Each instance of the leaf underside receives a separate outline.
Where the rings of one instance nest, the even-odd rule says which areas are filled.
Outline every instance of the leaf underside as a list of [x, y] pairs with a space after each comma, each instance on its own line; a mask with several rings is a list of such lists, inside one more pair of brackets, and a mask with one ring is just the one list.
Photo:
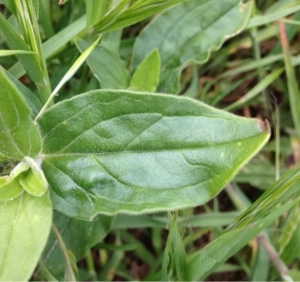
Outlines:
[[38, 121], [43, 140], [43, 153], [45, 157], [43, 169], [52, 191], [52, 200], [56, 209], [70, 216], [86, 219], [91, 219], [96, 213], [113, 214], [120, 212], [132, 213], [151, 212], [162, 210], [171, 210], [203, 204], [216, 195], [235, 174], [241, 166], [251, 158], [266, 141], [269, 136], [268, 130], [255, 119], [248, 119], [235, 116], [229, 113], [212, 108], [202, 103], [190, 99], [174, 97], [169, 95], [108, 90], [95, 90], [58, 104], [47, 111]]

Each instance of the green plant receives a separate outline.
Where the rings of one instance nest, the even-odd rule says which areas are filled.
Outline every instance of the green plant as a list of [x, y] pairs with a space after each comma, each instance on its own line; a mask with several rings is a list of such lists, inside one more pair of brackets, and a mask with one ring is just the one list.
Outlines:
[[[217, 195], [249, 160], [260, 150], [270, 137], [269, 123], [261, 120], [236, 116], [180, 94], [184, 92], [184, 83], [179, 76], [187, 66], [206, 63], [212, 51], [219, 50], [225, 39], [242, 31], [248, 23], [253, 9], [253, 2], [243, 3], [239, 0], [168, 0], [78, 1], [69, 5], [86, 5], [87, 15], [72, 20], [70, 25], [61, 20], [57, 34], [53, 28], [50, 5], [52, 9], [58, 9], [58, 3], [34, 0], [2, 1], [9, 10], [5, 10], [9, 19], [0, 13], [0, 25], [3, 36], [2, 43], [10, 45], [10, 50], [1, 50], [5, 65], [15, 63], [10, 69], [0, 68], [0, 137], [0, 157], [1, 167], [0, 188], [0, 223], [1, 228], [0, 259], [0, 280], [29, 280], [38, 263], [43, 277], [49, 280], [58, 279], [75, 280], [77, 273], [76, 261], [85, 256], [95, 277], [89, 250], [104, 238], [111, 228], [116, 214], [141, 214], [176, 210], [202, 205]], [[296, 199], [284, 202], [298, 192], [299, 171], [295, 168], [281, 178], [218, 238], [202, 251], [185, 254], [185, 246], [178, 227], [178, 212], [169, 213], [169, 235], [162, 259], [161, 278], [166, 279], [202, 279], [224, 262], [280, 216], [298, 203]], [[153, 19], [136, 38], [121, 41], [121, 30], [163, 11]], [[282, 73], [281, 69], [263, 79], [259, 88], [251, 93], [249, 98], [230, 105], [230, 109], [243, 105], [276, 79]], [[35, 86], [28, 87], [16, 79], [26, 73]], [[107, 279], [111, 265], [107, 265], [99, 279]], [[287, 49], [285, 58], [287, 67], [291, 68]], [[9, 61], [10, 55], [16, 55], [17, 61]], [[117, 250], [112, 264], [119, 260]], [[75, 74], [83, 64], [78, 78]], [[292, 116], [297, 120], [295, 108]], [[123, 58], [128, 58], [126, 66]], [[290, 80], [294, 74], [290, 71]]]

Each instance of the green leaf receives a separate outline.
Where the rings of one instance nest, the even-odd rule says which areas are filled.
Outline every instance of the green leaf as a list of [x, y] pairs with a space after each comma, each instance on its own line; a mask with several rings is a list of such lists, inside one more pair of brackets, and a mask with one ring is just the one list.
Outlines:
[[8, 78], [0, 68], [0, 70], [0, 113], [0, 161], [5, 160], [21, 160], [25, 156], [36, 156], [39, 152], [41, 148], [41, 140], [38, 131], [30, 117], [30, 110], [26, 103], [22, 98], [18, 90]]
[[0, 281], [27, 281], [32, 274], [43, 250], [46, 244], [52, 220], [52, 210], [49, 192], [40, 198], [34, 197], [27, 193], [24, 193], [12, 201], [0, 202], [0, 223], [1, 229], [0, 252]]
[[120, 212], [134, 213], [151, 212], [162, 210], [171, 210], [200, 205], [214, 197], [237, 172], [263, 145], [269, 138], [268, 126], [257, 119], [246, 119], [213, 108], [192, 99], [175, 97], [169, 95], [108, 90], [95, 90], [57, 104], [44, 113], [37, 121], [43, 137], [43, 153], [45, 157], [43, 164], [43, 170], [48, 181], [55, 209], [74, 217], [89, 219], [98, 213], [113, 214]]
[[7, 176], [4, 176], [0, 177], [0, 201], [8, 201], [12, 200], [20, 195], [23, 191], [23, 189], [19, 182], [19, 178], [16, 178], [12, 179], [11, 177]]
[[[66, 246], [75, 256], [77, 261], [83, 258], [88, 250], [89, 249], [98, 243], [106, 236], [110, 229], [114, 218], [100, 215], [95, 218], [92, 222], [84, 221], [70, 218], [60, 213], [55, 212], [53, 218], [54, 223], [61, 235]], [[63, 279], [65, 268], [65, 259], [59, 246], [55, 235], [52, 231], [42, 256], [44, 263], [49, 271], [56, 277]]]
[[[95, 77], [100, 81], [101, 88], [114, 89], [123, 89], [128, 87], [129, 81], [129, 72], [125, 67], [124, 63], [121, 59], [118, 54], [102, 46], [96, 46], [93, 51], [87, 59], [87, 63], [92, 70]], [[76, 41], [78, 49], [82, 52], [86, 50], [90, 45], [89, 41], [80, 40]]]
[[225, 39], [238, 33], [244, 28], [249, 19], [252, 6], [251, 2], [246, 4], [239, 0], [191, 0], [177, 5], [155, 18], [140, 34], [136, 39], [133, 66], [134, 70], [138, 66], [151, 51], [157, 48], [161, 57], [161, 62], [162, 72], [158, 89], [160, 91], [171, 93], [176, 93], [179, 89], [179, 77], [181, 70], [192, 62], [203, 63], [207, 61], [211, 52], [220, 48]]
[[138, 91], [145, 91], [154, 92], [158, 84], [160, 75], [160, 57], [157, 48], [150, 53], [138, 67], [133, 76], [131, 82], [130, 89]]

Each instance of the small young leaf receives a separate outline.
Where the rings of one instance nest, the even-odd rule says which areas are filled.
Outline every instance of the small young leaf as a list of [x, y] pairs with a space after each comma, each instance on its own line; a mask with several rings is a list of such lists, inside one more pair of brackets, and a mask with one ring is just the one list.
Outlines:
[[44, 195], [46, 193], [48, 186], [47, 182], [44, 176], [42, 171], [35, 171], [31, 169], [21, 174], [20, 179], [20, 184], [22, 185], [23, 189], [27, 191], [29, 193], [34, 196], [40, 197]]
[[10, 177], [14, 178], [19, 175], [20, 175], [19, 179], [20, 183], [24, 190], [31, 194], [31, 195], [39, 197], [45, 194], [46, 190], [47, 192], [48, 185], [47, 181], [43, 173], [43, 172], [35, 161], [29, 157], [25, 157], [24, 160], [15, 167], [10, 174]]
[[26, 162], [22, 161], [17, 165], [16, 165], [10, 173], [10, 178], [14, 179], [15, 178], [21, 174], [22, 173], [30, 169], [30, 165]]
[[120, 212], [137, 213], [179, 209], [203, 204], [216, 195], [247, 161], [261, 148], [269, 138], [268, 126], [256, 119], [246, 119], [213, 108], [192, 99], [175, 97], [171, 95], [108, 90], [96, 90], [59, 103], [47, 110], [37, 121], [43, 137], [43, 151], [45, 158], [43, 169], [52, 191], [51, 195], [55, 208], [65, 214], [83, 219], [92, 219], [97, 213], [114, 214]]
[[22, 160], [24, 156], [31, 156], [35, 157], [39, 152], [41, 148], [41, 139], [38, 131], [30, 117], [30, 110], [26, 103], [21, 96], [18, 90], [8, 78], [1, 68], [0, 70], [0, 113], [0, 161], [4, 160]]
[[0, 178], [0, 201], [8, 201], [12, 200], [20, 195], [23, 191], [23, 189], [19, 182], [19, 178], [15, 178], [13, 179], [8, 176], [3, 176], [1, 177]]
[[138, 91], [145, 91], [154, 92], [159, 82], [160, 72], [160, 58], [159, 53], [157, 49], [154, 49], [141, 63], [138, 67], [133, 76], [131, 82], [130, 89], [132, 89]]
[[30, 277], [35, 268], [38, 261], [47, 241], [52, 220], [52, 208], [49, 193], [47, 193], [42, 197], [34, 197], [28, 193], [24, 193], [12, 201], [0, 202], [0, 224], [1, 228], [0, 234], [1, 238], [0, 243], [0, 281], [27, 281]]

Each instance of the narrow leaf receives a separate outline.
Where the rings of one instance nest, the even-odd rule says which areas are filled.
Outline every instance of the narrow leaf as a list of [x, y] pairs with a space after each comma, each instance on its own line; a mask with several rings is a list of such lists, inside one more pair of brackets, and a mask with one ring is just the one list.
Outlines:
[[269, 213], [278, 205], [283, 201], [286, 200], [294, 194], [299, 191], [300, 185], [294, 185], [300, 181], [300, 170], [299, 172], [300, 164], [291, 169], [287, 172], [267, 189], [264, 194], [260, 197], [242, 214], [227, 228], [229, 230], [236, 229], [247, 225], [254, 222]]
[[179, 89], [179, 77], [181, 70], [192, 62], [203, 63], [207, 61], [211, 52], [220, 48], [226, 38], [234, 35], [242, 30], [247, 23], [251, 12], [252, 2], [246, 4], [239, 0], [201, 0], [191, 0], [175, 6], [165, 12], [154, 19], [137, 37], [134, 50], [133, 67], [135, 69], [151, 51], [157, 48], [161, 57], [161, 62], [162, 72], [158, 89], [160, 91], [171, 93], [177, 93]]
[[234, 110], [241, 107], [251, 100], [257, 96], [271, 84], [282, 74], [283, 70], [281, 67], [280, 69], [276, 69], [271, 72], [270, 74], [265, 77], [254, 87], [240, 99], [226, 107], [226, 110]]
[[160, 75], [160, 57], [157, 48], [150, 53], [138, 67], [133, 76], [131, 82], [130, 89], [138, 91], [145, 91], [154, 92], [158, 84]]
[[132, 4], [130, 0], [124, 0], [122, 1], [118, 1], [118, 3], [114, 8], [100, 23], [96, 24], [93, 28], [95, 32], [111, 31], [120, 29], [134, 24], [142, 21], [147, 18], [156, 14], [172, 6], [185, 1], [186, 0], [164, 0], [136, 1]]
[[[26, 70], [31, 79], [35, 82], [38, 88], [42, 89], [42, 98], [46, 100], [47, 94], [47, 85], [44, 84], [49, 80], [47, 74], [44, 74], [42, 69], [40, 67], [39, 55], [35, 51], [35, 54], [18, 54], [17, 56], [22, 64]], [[9, 45], [10, 45], [11, 49], [28, 51], [32, 51], [30, 48], [23, 40], [20, 36], [13, 28], [0, 12], [0, 26], [3, 33], [6, 38]]]
[[30, 117], [30, 110], [26, 103], [22, 98], [18, 90], [7, 77], [1, 69], [0, 70], [0, 113], [0, 161], [5, 160], [21, 160], [25, 156], [30, 156], [35, 157], [39, 152], [41, 148], [41, 140], [38, 131]]
[[35, 53], [31, 51], [19, 50], [0, 50], [0, 57], [15, 55], [20, 54], [33, 54]]
[[267, 14], [260, 16], [253, 17], [249, 22], [248, 26], [246, 27], [249, 28], [267, 24], [273, 22], [296, 12], [300, 10], [300, 5], [297, 5], [293, 7], [289, 7], [285, 9], [282, 9], [278, 11]]
[[269, 137], [268, 126], [261, 121], [243, 118], [210, 107], [202, 103], [186, 98], [173, 97], [169, 95], [107, 90], [96, 90], [57, 104], [47, 111], [37, 121], [43, 137], [43, 153], [45, 157], [43, 169], [52, 191], [52, 198], [56, 209], [70, 216], [86, 219], [91, 219], [96, 213], [114, 214], [119, 212], [136, 213], [178, 209], [202, 204], [214, 197], [237, 172], [263, 145]]
[[0, 243], [0, 281], [27, 281], [34, 270], [47, 241], [48, 236], [52, 219], [52, 208], [49, 193], [47, 193], [42, 197], [38, 198], [24, 192], [22, 195], [12, 201], [0, 202], [0, 224], [1, 228], [0, 234], [1, 238]]
[[293, 201], [285, 204], [272, 210], [268, 215], [251, 225], [228, 232], [222, 235], [213, 241], [200, 251], [189, 257], [185, 274], [185, 280], [193, 281], [198, 280], [203, 280], [214, 270], [248, 243], [252, 239], [258, 235], [263, 230], [285, 212], [289, 210], [297, 201]]
[[[45, 59], [48, 59], [58, 52], [60, 50], [64, 50], [64, 46], [66, 48], [67, 43], [74, 38], [85, 29], [86, 25], [86, 16], [82, 16], [82, 17], [66, 27], [66, 28], [57, 33], [52, 37], [42, 44]], [[19, 78], [26, 73], [26, 72], [19, 61], [11, 68], [9, 70], [14, 77]]]
[[99, 38], [84, 51], [74, 63], [61, 80], [55, 88], [51, 94], [49, 98], [39, 113], [36, 118], [37, 118], [45, 111], [52, 101], [55, 96], [64, 84], [72, 77], [85, 61], [90, 54], [96, 46], [100, 40], [101, 39], [101, 35]]

